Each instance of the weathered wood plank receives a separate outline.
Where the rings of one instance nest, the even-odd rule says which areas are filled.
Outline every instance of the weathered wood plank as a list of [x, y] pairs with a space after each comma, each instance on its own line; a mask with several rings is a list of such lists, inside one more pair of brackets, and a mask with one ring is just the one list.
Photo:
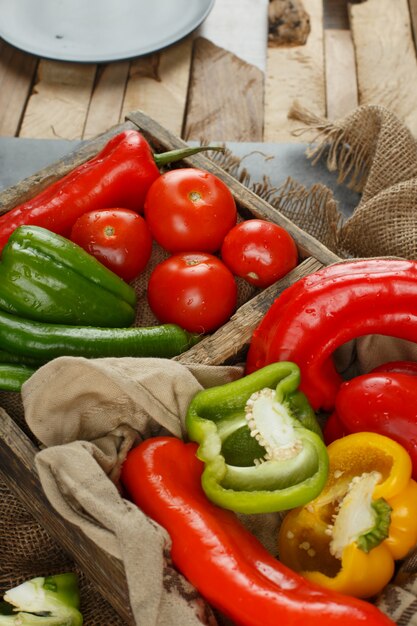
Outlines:
[[309, 0], [305, 7], [310, 16], [311, 31], [305, 46], [268, 48], [267, 70], [265, 90], [265, 109], [264, 142], [282, 142], [306, 141], [309, 137], [305, 134], [299, 138], [292, 136], [292, 131], [300, 125], [296, 122], [288, 120], [287, 115], [295, 100], [318, 115], [325, 115], [326, 111], [323, 28], [323, 11], [322, 0]]
[[5, 136], [16, 136], [19, 132], [19, 128], [30, 92], [37, 65], [37, 59], [22, 52], [10, 46], [5, 41], [0, 41], [0, 135]]
[[78, 139], [82, 137], [95, 78], [96, 66], [91, 64], [76, 64], [43, 60], [39, 63], [37, 81], [28, 103], [21, 129], [20, 136], [27, 137], [73, 139]]
[[332, 120], [342, 117], [358, 106], [358, 98], [355, 56], [351, 34], [349, 30], [335, 29], [325, 29], [325, 36], [326, 80], [326, 99], [327, 117]]
[[407, 0], [369, 0], [360, 4], [349, 4], [349, 10], [352, 34], [356, 56], [359, 97], [359, 104], [376, 104], [385, 106], [407, 125], [413, 134], [417, 135], [417, 62], [411, 28], [409, 9]]
[[196, 38], [194, 45], [193, 62], [191, 72], [187, 114], [184, 130], [184, 137], [188, 140], [198, 140], [202, 138], [218, 141], [263, 141], [263, 95], [264, 75], [260, 69], [251, 65], [224, 49], [203, 38]]
[[135, 110], [142, 110], [177, 135], [181, 135], [183, 122], [186, 106], [187, 93], [191, 62], [192, 40], [189, 36], [183, 41], [160, 52], [136, 59], [131, 64], [122, 113], [122, 117]]
[[83, 139], [89, 139], [105, 131], [121, 121], [121, 115], [127, 80], [129, 72], [129, 62], [118, 62], [108, 64], [103, 66], [99, 66], [97, 73], [96, 80], [88, 111], [83, 134]]
[[122, 562], [102, 550], [78, 528], [63, 520], [51, 506], [44, 493], [40, 483], [34, 462], [34, 458], [37, 451], [35, 447], [3, 409], [0, 408], [0, 454], [1, 460], [0, 473], [3, 481], [8, 487], [22, 502], [35, 519], [79, 565], [89, 578], [95, 583], [102, 594], [127, 624], [134, 626], [134, 621], [131, 613], [126, 578]]

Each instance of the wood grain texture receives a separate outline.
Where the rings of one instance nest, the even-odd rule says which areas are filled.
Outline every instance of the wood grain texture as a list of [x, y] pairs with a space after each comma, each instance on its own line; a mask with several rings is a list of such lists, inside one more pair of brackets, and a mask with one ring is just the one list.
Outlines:
[[26, 137], [73, 139], [78, 139], [82, 137], [95, 78], [96, 66], [91, 64], [76, 64], [43, 60], [39, 63], [37, 81], [29, 100], [19, 136]]
[[34, 459], [37, 449], [2, 408], [0, 408], [0, 474], [4, 483], [21, 501], [34, 518], [79, 565], [86, 574], [96, 585], [100, 592], [108, 601], [127, 624], [134, 626], [134, 621], [131, 613], [126, 579], [122, 562], [103, 551], [78, 528], [63, 520], [51, 506], [44, 493], [37, 474]]
[[407, 0], [368, 0], [361, 4], [349, 4], [349, 10], [352, 35], [355, 48], [358, 80], [359, 104], [377, 104], [387, 107], [402, 121], [407, 125], [413, 134], [417, 136], [417, 62], [411, 27], [409, 9]]
[[172, 132], [181, 135], [186, 106], [188, 84], [190, 72], [192, 47], [192, 38], [187, 38], [181, 42], [163, 51], [137, 59], [131, 63], [122, 112], [122, 118], [132, 111], [140, 109], [153, 117]]
[[186, 119], [183, 136], [188, 140], [199, 140], [203, 137], [211, 141], [263, 141], [263, 93], [264, 77], [262, 71], [256, 67], [247, 63], [235, 55], [205, 39], [200, 37], [195, 40]]
[[308, 140], [308, 135], [303, 135], [299, 138], [295, 137], [291, 132], [300, 125], [293, 121], [288, 120], [288, 113], [295, 100], [319, 116], [325, 115], [326, 108], [323, 39], [323, 11], [322, 0], [309, 0], [305, 7], [310, 17], [311, 31], [306, 44], [302, 46], [272, 48], [268, 48], [267, 70], [265, 90], [265, 109], [264, 142], [291, 142]]
[[332, 120], [340, 118], [346, 115], [358, 106], [358, 98], [355, 56], [351, 34], [349, 30], [335, 29], [326, 29], [325, 34], [326, 81], [326, 101], [327, 117]]
[[88, 139], [104, 132], [108, 129], [121, 121], [122, 110], [129, 70], [129, 61], [99, 66], [94, 87], [89, 106], [83, 134], [83, 139]]
[[0, 136], [15, 136], [19, 134], [20, 125], [34, 78], [38, 61], [35, 57], [26, 54], [10, 46], [3, 41], [0, 41]]

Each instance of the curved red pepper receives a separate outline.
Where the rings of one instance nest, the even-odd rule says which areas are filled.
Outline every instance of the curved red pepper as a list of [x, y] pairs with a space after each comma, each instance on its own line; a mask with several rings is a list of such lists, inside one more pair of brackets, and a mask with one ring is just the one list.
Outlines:
[[371, 334], [389, 335], [417, 342], [417, 261], [379, 258], [345, 262], [332, 265], [300, 280], [290, 287], [274, 302], [253, 334], [247, 358], [247, 374], [275, 361], [291, 361], [297, 363], [301, 370], [301, 387], [314, 409], [333, 410], [337, 390], [343, 381], [334, 366], [332, 355], [336, 348], [356, 337]]
[[409, 452], [413, 466], [413, 478], [417, 480], [417, 379], [415, 375], [393, 372], [378, 372], [374, 372], [356, 377], [342, 384], [336, 397], [336, 410], [326, 424], [324, 430], [324, 435], [327, 445], [336, 438], [350, 433], [366, 431], [382, 434], [391, 438], [401, 444]]
[[176, 150], [157, 155], [153, 154], [150, 145], [140, 132], [132, 129], [122, 132], [111, 138], [100, 152], [94, 157], [82, 164], [29, 200], [17, 206], [0, 217], [0, 252], [4, 246], [12, 232], [20, 225], [38, 225], [59, 234], [68, 234], [76, 219], [86, 212], [106, 208], [121, 207], [142, 212], [146, 194], [153, 181], [160, 176], [158, 166], [174, 161], [204, 150], [222, 150], [221, 146], [217, 148], [201, 146]]
[[147, 514], [167, 530], [172, 540], [171, 554], [174, 564], [211, 604], [230, 618], [238, 626], [274, 626], [278, 624], [319, 626], [342, 625], [392, 626], [393, 622], [371, 604], [325, 590], [308, 582], [275, 560], [250, 532], [244, 528], [232, 512], [222, 509], [208, 501], [201, 487], [202, 462], [196, 458], [197, 445], [169, 437], [148, 439], [130, 452], [122, 468], [122, 482], [135, 503]]

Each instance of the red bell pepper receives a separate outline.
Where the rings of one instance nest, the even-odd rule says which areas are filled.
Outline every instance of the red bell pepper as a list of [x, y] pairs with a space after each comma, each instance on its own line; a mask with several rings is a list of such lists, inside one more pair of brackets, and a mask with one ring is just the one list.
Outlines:
[[389, 335], [417, 342], [417, 261], [379, 258], [344, 262], [328, 266], [298, 281], [283, 292], [272, 305], [253, 334], [247, 358], [246, 374], [273, 362], [282, 361], [295, 362], [301, 369], [301, 389], [307, 396], [313, 408], [331, 411], [334, 407], [336, 393], [342, 382], [342, 377], [336, 371], [332, 356], [336, 348], [352, 339], [369, 334]]
[[372, 372], [394, 372], [417, 376], [417, 362], [411, 361], [392, 361], [373, 368]]
[[413, 466], [413, 478], [417, 479], [417, 379], [415, 375], [393, 372], [384, 372], [380, 371], [358, 376], [342, 384], [336, 397], [336, 406], [335, 411], [324, 427], [324, 436], [327, 444], [335, 439], [350, 433], [366, 431], [378, 433], [389, 437], [401, 444], [409, 452]]
[[168, 436], [146, 440], [129, 453], [122, 469], [122, 482], [133, 501], [148, 515], [167, 530], [172, 540], [171, 556], [174, 564], [211, 604], [232, 620], [236, 626], [274, 626], [278, 624], [319, 626], [342, 625], [392, 626], [393, 622], [372, 604], [326, 590], [307, 581], [274, 559], [256, 538], [243, 527], [234, 513], [216, 506], [207, 499], [201, 487], [203, 464], [196, 456], [197, 445]]
[[62, 178], [49, 186], [34, 197], [14, 208], [0, 217], [0, 251], [2, 250], [10, 235], [18, 226], [31, 224], [41, 226], [59, 234], [67, 234], [79, 216], [88, 211], [106, 208], [121, 207], [142, 212], [146, 193], [152, 183], [160, 174], [158, 167], [171, 162], [182, 159], [203, 150], [222, 150], [221, 147], [206, 147], [202, 146], [182, 149], [154, 155], [149, 144], [140, 132], [132, 129], [124, 131], [110, 139], [104, 147], [96, 156], [77, 167]]

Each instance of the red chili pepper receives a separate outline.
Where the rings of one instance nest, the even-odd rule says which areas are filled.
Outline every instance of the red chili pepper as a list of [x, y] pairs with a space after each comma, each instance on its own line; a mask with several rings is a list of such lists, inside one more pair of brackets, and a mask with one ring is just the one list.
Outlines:
[[413, 478], [417, 480], [417, 380], [415, 374], [407, 374], [395, 372], [371, 372], [354, 378], [342, 384], [336, 397], [336, 410], [326, 424], [324, 430], [325, 439], [327, 444], [338, 437], [338, 427], [342, 435], [365, 431], [377, 433], [387, 436], [401, 444], [409, 452], [413, 466]]
[[286, 290], [271, 306], [253, 335], [247, 358], [247, 374], [275, 361], [289, 361], [297, 363], [301, 370], [301, 388], [306, 394], [314, 409], [322, 408], [329, 411], [333, 409], [337, 391], [343, 380], [336, 371], [332, 358], [335, 349], [350, 340], [363, 335], [374, 334], [389, 335], [417, 342], [417, 261], [378, 258], [359, 261], [349, 261], [328, 266], [298, 281]]
[[231, 619], [238, 626], [273, 626], [277, 624], [318, 626], [343, 625], [392, 626], [393, 622], [371, 604], [326, 590], [310, 583], [278, 562], [249, 531], [244, 528], [232, 512], [220, 508], [208, 501], [201, 487], [202, 462], [196, 458], [197, 445], [169, 437], [148, 439], [130, 452], [122, 468], [122, 482], [135, 503], [148, 515], [167, 530], [172, 540], [171, 554], [174, 564], [211, 604]]
[[0, 251], [2, 250], [10, 235], [17, 227], [25, 224], [38, 225], [59, 234], [67, 234], [77, 218], [88, 211], [119, 206], [138, 212], [142, 212], [146, 194], [151, 184], [160, 174], [158, 167], [204, 150], [223, 150], [219, 147], [198, 147], [175, 150], [154, 156], [149, 144], [140, 132], [132, 129], [124, 131], [113, 137], [95, 157], [82, 164], [29, 200], [17, 206], [0, 217]]

